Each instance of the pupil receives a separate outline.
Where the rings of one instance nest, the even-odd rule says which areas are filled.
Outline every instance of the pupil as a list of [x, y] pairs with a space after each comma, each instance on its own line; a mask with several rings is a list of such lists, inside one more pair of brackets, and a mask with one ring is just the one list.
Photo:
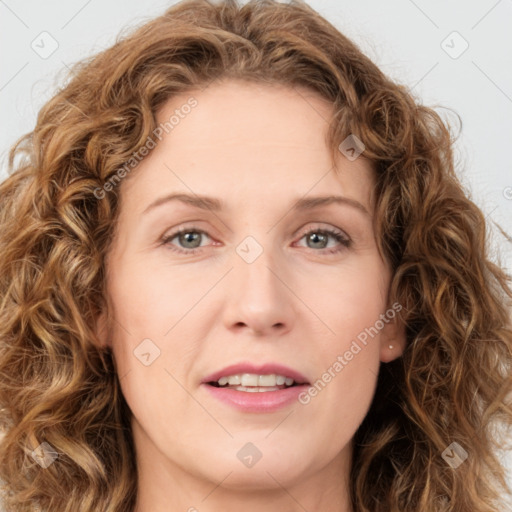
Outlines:
[[[197, 242], [200, 236], [199, 233], [196, 232], [189, 232], [182, 235], [182, 240], [185, 240], [185, 244], [189, 243], [190, 241], [193, 245], [194, 240], [193, 239], [195, 236]], [[198, 246], [197, 244], [196, 244], [196, 245], [191, 248], [194, 248]], [[192, 238], [192, 240], [189, 239]], [[190, 248], [190, 246], [187, 247]]]
[[[324, 242], [326, 241], [326, 236], [324, 235], [319, 235], [315, 233], [314, 233], [310, 235], [309, 240], [313, 242], [314, 243], [316, 243], [319, 238]], [[325, 248], [325, 244], [322, 244], [322, 248]]]

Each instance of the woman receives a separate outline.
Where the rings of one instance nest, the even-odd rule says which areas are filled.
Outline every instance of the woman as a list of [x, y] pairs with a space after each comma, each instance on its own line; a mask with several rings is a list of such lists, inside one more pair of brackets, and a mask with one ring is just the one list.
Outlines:
[[0, 446], [0, 478], [4, 481], [6, 510], [152, 511], [319, 510], [336, 512], [443, 511], [485, 512], [504, 510], [505, 469], [495, 451], [504, 442], [494, 427], [512, 425], [510, 402], [512, 349], [509, 276], [489, 260], [483, 214], [465, 195], [453, 169], [451, 134], [435, 111], [416, 103], [403, 86], [393, 83], [346, 38], [308, 6], [298, 2], [253, 1], [242, 7], [231, 1], [215, 4], [194, 0], [178, 4], [91, 60], [76, 66], [72, 80], [41, 111], [35, 129], [10, 152], [11, 175], [0, 187], [0, 347], [0, 408], [5, 435]]

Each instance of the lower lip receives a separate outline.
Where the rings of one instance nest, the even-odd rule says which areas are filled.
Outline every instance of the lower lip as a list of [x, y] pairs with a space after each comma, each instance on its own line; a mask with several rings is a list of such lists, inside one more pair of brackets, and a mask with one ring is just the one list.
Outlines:
[[260, 413], [276, 411], [285, 407], [298, 400], [299, 394], [308, 388], [308, 385], [299, 385], [279, 390], [260, 392], [250, 392], [238, 391], [234, 389], [216, 387], [206, 384], [202, 384], [214, 397], [227, 404], [233, 406], [239, 410], [245, 412], [255, 412]]

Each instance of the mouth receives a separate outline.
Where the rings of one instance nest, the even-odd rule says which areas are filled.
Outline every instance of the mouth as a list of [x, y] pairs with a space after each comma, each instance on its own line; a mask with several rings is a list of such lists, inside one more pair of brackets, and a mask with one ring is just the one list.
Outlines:
[[[222, 372], [203, 380], [202, 384], [212, 397], [240, 411], [248, 413], [270, 413], [291, 405], [297, 400], [301, 393], [310, 385], [299, 373], [292, 371], [283, 372], [283, 366], [279, 371], [285, 373], [240, 373]], [[294, 377], [289, 376], [292, 373]]]
[[240, 373], [238, 374], [226, 375], [221, 377], [216, 380], [211, 380], [205, 383], [210, 386], [222, 389], [231, 389], [244, 392], [264, 392], [277, 391], [294, 387], [307, 385], [310, 383], [299, 377], [302, 381], [296, 381], [294, 378], [279, 374], [266, 374]]
[[276, 391], [293, 387], [303, 386], [306, 384], [298, 384], [294, 382], [290, 385], [286, 385], [266, 386], [252, 386], [234, 385], [230, 385], [226, 384], [221, 386], [218, 382], [208, 382], [207, 385], [217, 388], [226, 389], [233, 389], [237, 391], [252, 392], [263, 392]]
[[203, 378], [201, 384], [216, 397], [247, 411], [270, 411], [290, 403], [295, 395], [299, 395], [306, 387], [310, 385], [308, 379], [300, 372], [285, 365], [274, 363], [255, 364], [248, 361], [232, 364]]

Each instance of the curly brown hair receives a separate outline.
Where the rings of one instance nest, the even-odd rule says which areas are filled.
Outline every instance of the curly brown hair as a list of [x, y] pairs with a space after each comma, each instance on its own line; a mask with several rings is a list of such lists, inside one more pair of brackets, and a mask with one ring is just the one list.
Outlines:
[[[122, 395], [111, 352], [100, 345], [93, 326], [105, 303], [105, 261], [118, 213], [119, 186], [98, 199], [98, 192], [145, 144], [156, 127], [156, 111], [172, 96], [226, 78], [307, 87], [332, 103], [334, 109], [327, 136], [333, 159], [347, 135], [356, 134], [365, 144], [364, 156], [376, 164], [376, 240], [393, 273], [388, 302], [403, 304], [399, 317], [406, 329], [407, 345], [402, 357], [381, 366], [375, 396], [367, 416], [356, 432], [350, 480], [351, 501], [357, 512], [503, 512], [505, 494], [510, 495], [505, 469], [497, 453], [504, 444], [497, 427], [512, 426], [512, 373], [511, 278], [491, 258], [485, 217], [456, 178], [453, 159], [453, 132], [436, 111], [420, 104], [407, 88], [386, 77], [356, 46], [309, 6], [299, 1], [253, 0], [244, 5], [228, 0], [213, 4], [205, 0], [188, 0], [171, 7], [161, 16], [123, 36], [110, 48], [74, 66], [68, 83], [41, 109], [34, 130], [16, 142], [9, 155], [9, 176], [0, 186], [0, 424], [5, 434], [0, 443], [0, 468], [6, 511], [132, 511], [137, 497], [137, 475], [129, 409]], [[446, 463], [442, 453], [455, 442], [470, 454], [456, 470]], [[58, 462], [42, 470], [34, 455], [44, 441], [58, 454]]]

